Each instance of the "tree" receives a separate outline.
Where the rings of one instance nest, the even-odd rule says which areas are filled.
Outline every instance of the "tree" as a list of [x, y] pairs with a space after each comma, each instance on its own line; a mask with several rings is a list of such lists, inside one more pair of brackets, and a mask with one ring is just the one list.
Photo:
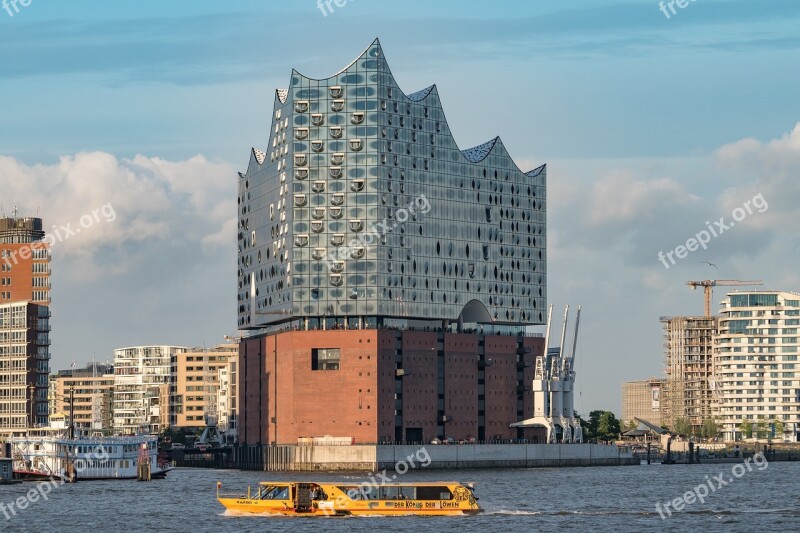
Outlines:
[[716, 422], [713, 418], [708, 418], [703, 421], [699, 432], [701, 437], [709, 439], [716, 437], [719, 432], [718, 424]]
[[589, 412], [589, 419], [585, 422], [584, 431], [586, 440], [592, 440], [597, 438], [597, 431], [600, 417], [604, 411], [596, 410]]
[[767, 422], [763, 417], [764, 416], [759, 415], [758, 421], [756, 425], [756, 438], [760, 439], [767, 438], [769, 430]]
[[753, 428], [753, 423], [748, 420], [743, 420], [739, 425], [739, 429], [742, 435], [743, 440], [748, 438], [752, 436]]
[[602, 440], [614, 440], [618, 438], [621, 431], [619, 421], [611, 411], [602, 411], [599, 417], [596, 432], [596, 438]]
[[785, 424], [781, 419], [776, 417], [773, 422], [774, 434], [775, 437], [783, 441], [785, 429]]
[[687, 418], [680, 417], [675, 420], [674, 431], [679, 435], [686, 437], [692, 435], [692, 426]]
[[591, 440], [613, 440], [617, 438], [621, 431], [619, 421], [611, 411], [595, 410], [590, 412], [588, 421], [580, 420], [584, 431], [584, 439], [588, 441]]

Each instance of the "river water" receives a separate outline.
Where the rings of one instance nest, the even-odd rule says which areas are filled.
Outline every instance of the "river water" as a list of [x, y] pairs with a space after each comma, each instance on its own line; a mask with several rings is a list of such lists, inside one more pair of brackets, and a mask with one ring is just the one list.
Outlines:
[[[367, 481], [360, 474], [272, 474], [224, 470], [178, 469], [170, 473], [167, 480], [87, 482], [54, 487], [46, 500], [40, 498], [25, 509], [9, 513], [8, 505], [37, 485], [30, 483], [0, 487], [0, 532], [70, 533], [74, 532], [161, 531], [185, 533], [291, 531], [447, 531], [476, 532], [589, 530], [635, 532], [657, 529], [708, 531], [800, 531], [800, 463], [775, 462], [747, 468], [730, 464], [673, 465], [573, 468], [441, 471], [410, 471], [401, 477], [402, 482], [452, 480], [477, 482], [476, 493], [485, 512], [476, 516], [442, 517], [379, 517], [313, 518], [232, 516], [215, 500], [215, 483], [221, 480], [224, 492], [245, 492], [248, 485], [263, 480], [330, 480]], [[689, 491], [694, 493], [678, 504], [683, 510], [674, 511], [672, 501]], [[703, 504], [696, 497], [706, 492]], [[665, 512], [665, 502], [672, 502]], [[655, 507], [661, 503], [661, 514]]]

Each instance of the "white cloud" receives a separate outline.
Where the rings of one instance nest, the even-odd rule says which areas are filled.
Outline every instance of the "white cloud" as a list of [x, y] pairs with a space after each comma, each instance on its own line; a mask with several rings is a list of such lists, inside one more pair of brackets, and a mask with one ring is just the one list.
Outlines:
[[[27, 165], [8, 157], [0, 157], [0, 187], [4, 212], [9, 215], [13, 205], [18, 205], [20, 216], [41, 216], [47, 232], [59, 237], [53, 247], [54, 256], [65, 259], [76, 256], [86, 256], [90, 259], [106, 247], [122, 249], [131, 244], [158, 241], [198, 240], [206, 247], [223, 245], [225, 241], [217, 236], [224, 227], [230, 229], [230, 219], [235, 216], [235, 170], [228, 164], [211, 162], [199, 155], [188, 160], [175, 162], [138, 155], [132, 159], [119, 159], [108, 153], [94, 152], [62, 157], [55, 165]], [[81, 227], [81, 218], [94, 215], [92, 227]], [[62, 241], [68, 224], [73, 231], [80, 230]]]

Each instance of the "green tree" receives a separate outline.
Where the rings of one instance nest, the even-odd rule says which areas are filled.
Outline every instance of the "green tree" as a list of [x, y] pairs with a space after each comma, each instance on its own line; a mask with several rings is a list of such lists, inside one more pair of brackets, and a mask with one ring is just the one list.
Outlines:
[[756, 438], [763, 439], [768, 437], [769, 429], [767, 422], [764, 418], [760, 415], [757, 423], [755, 428], [756, 434]]
[[774, 434], [777, 439], [783, 440], [783, 436], [785, 431], [785, 423], [779, 418], [774, 418]]
[[718, 424], [716, 422], [713, 418], [706, 418], [703, 422], [699, 430], [700, 436], [707, 439], [711, 439], [717, 436], [719, 432]]
[[585, 436], [586, 440], [593, 440], [597, 438], [597, 434], [599, 423], [600, 418], [603, 412], [604, 411], [598, 410], [594, 410], [589, 413], [589, 417], [584, 427]]
[[616, 440], [621, 432], [620, 423], [613, 413], [609, 411], [603, 411], [598, 420], [597, 433], [596, 435], [598, 439], [605, 440]]
[[595, 410], [590, 412], [588, 420], [580, 419], [584, 434], [584, 440], [615, 440], [621, 432], [620, 422], [611, 411]]
[[741, 433], [743, 440], [751, 437], [753, 430], [753, 423], [748, 420], [743, 420], [739, 425], [739, 430]]
[[687, 418], [680, 417], [675, 420], [674, 431], [679, 435], [686, 437], [690, 436], [692, 433], [692, 426]]

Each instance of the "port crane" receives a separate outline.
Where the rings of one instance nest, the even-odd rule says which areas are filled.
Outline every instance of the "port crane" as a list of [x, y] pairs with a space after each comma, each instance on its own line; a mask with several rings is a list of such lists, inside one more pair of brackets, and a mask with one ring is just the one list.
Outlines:
[[574, 387], [575, 379], [574, 362], [576, 353], [581, 309], [578, 305], [571, 354], [566, 347], [569, 306], [565, 308], [564, 319], [559, 348], [549, 349], [553, 305], [549, 305], [543, 353], [536, 357], [534, 379], [532, 384], [533, 408], [532, 417], [509, 425], [516, 428], [543, 427], [547, 430], [546, 443], [556, 443], [558, 439], [558, 429], [560, 429], [561, 441], [565, 443], [576, 442], [583, 442], [582, 428], [574, 412]]
[[762, 281], [719, 280], [718, 280], [706, 280], [702, 281], [689, 281], [685, 284], [695, 290], [699, 287], [704, 287], [704, 303], [705, 317], [709, 318], [712, 316], [711, 309], [713, 298], [713, 287], [718, 286], [750, 286], [763, 285]]

